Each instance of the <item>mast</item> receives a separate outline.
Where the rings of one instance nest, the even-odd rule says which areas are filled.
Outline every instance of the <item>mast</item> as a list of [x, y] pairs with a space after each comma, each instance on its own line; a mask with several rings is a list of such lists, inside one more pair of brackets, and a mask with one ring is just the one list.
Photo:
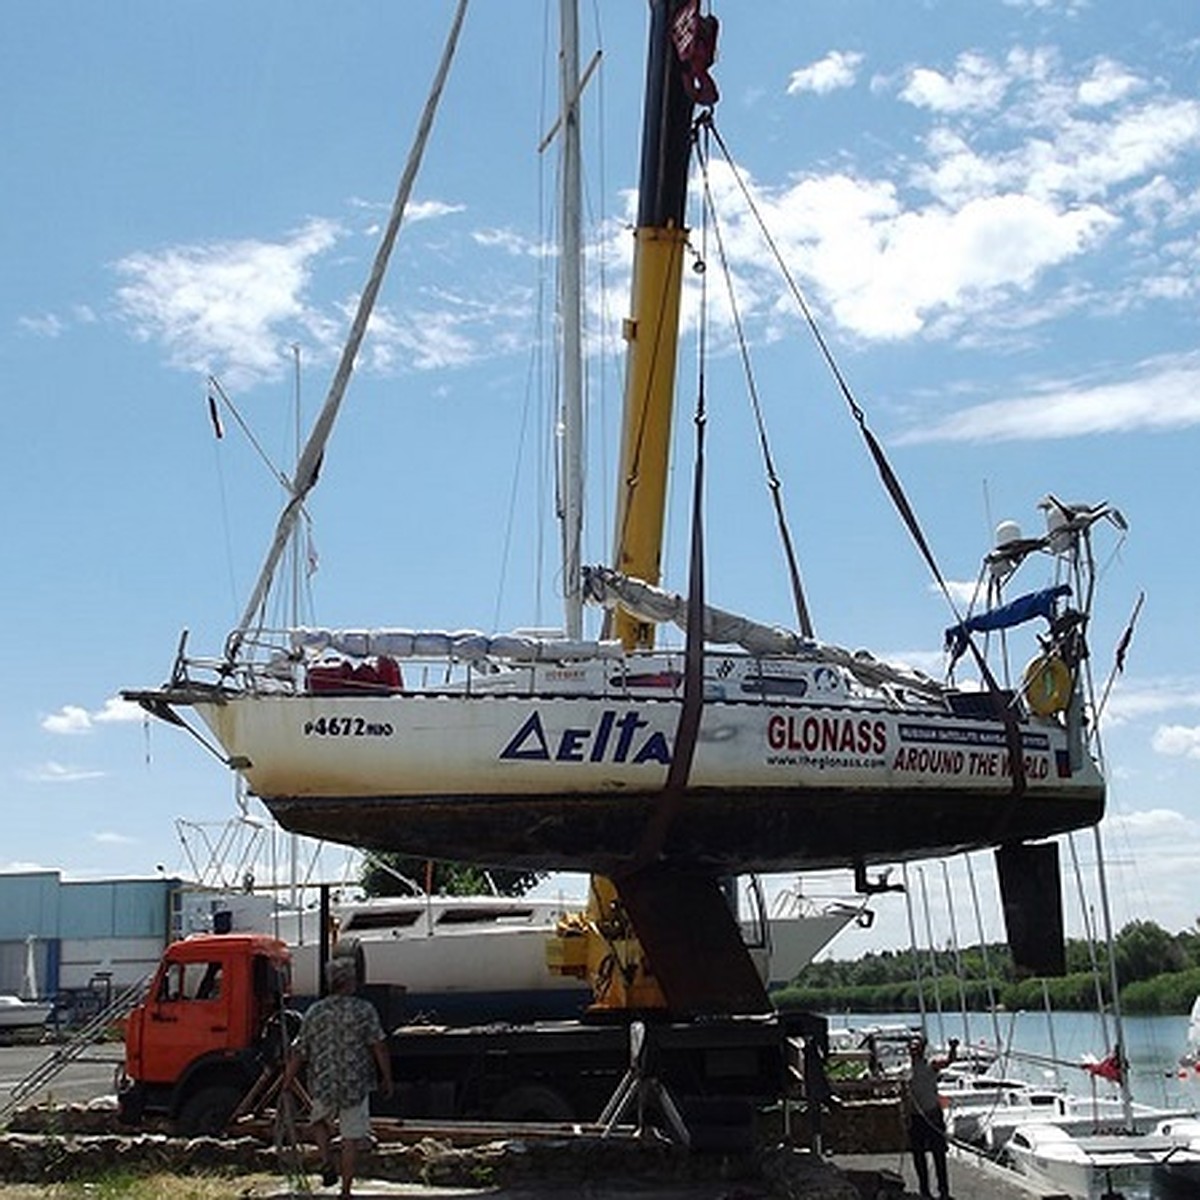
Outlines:
[[1120, 997], [1120, 982], [1117, 970], [1115, 947], [1116, 943], [1113, 929], [1102, 840], [1099, 823], [1092, 828], [1097, 867], [1097, 877], [1100, 895], [1109, 972], [1109, 981], [1115, 1036], [1115, 1045], [1112, 1050], [1119, 1067], [1119, 1084], [1124, 1123], [1126, 1130], [1133, 1128], [1132, 1095], [1126, 1051], [1122, 1011]]
[[417, 133], [397, 189], [390, 215], [325, 401], [299, 457], [288, 500], [277, 522], [276, 530], [251, 596], [236, 629], [230, 634], [226, 646], [226, 666], [233, 667], [246, 636], [258, 617], [308, 495], [316, 484], [326, 448], [375, 303], [418, 170], [456, 48], [468, 0], [459, 0], [434, 80], [419, 121]]
[[[689, 16], [698, 23], [698, 0], [651, 0], [651, 23], [647, 68], [630, 316], [625, 323], [627, 358], [613, 564], [618, 571], [655, 585], [659, 582], [677, 352], [683, 253], [687, 238], [684, 220], [694, 98], [684, 84], [684, 70], [675, 47], [679, 36], [677, 28]], [[618, 609], [613, 620], [616, 634], [628, 649], [653, 646], [654, 626]]]
[[562, 475], [564, 492], [562, 518], [565, 630], [568, 640], [582, 638], [581, 542], [583, 521], [583, 450], [582, 295], [581, 183], [580, 151], [578, 29], [577, 0], [560, 0], [560, 83], [561, 163], [560, 314], [562, 334]]

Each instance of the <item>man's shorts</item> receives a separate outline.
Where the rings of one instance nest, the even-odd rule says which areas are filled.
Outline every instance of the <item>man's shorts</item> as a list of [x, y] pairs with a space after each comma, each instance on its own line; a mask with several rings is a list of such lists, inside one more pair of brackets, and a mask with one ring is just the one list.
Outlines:
[[369, 1097], [365, 1096], [358, 1103], [346, 1106], [337, 1110], [314, 1096], [312, 1105], [311, 1120], [315, 1122], [336, 1120], [339, 1132], [343, 1139], [364, 1140], [370, 1137]]

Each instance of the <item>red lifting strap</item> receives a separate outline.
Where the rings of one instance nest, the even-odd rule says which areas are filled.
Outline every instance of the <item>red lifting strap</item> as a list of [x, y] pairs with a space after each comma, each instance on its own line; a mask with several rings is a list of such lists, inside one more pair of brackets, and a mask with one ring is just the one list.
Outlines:
[[676, 11], [672, 24], [672, 39], [678, 56], [685, 69], [682, 80], [685, 89], [696, 104], [710, 107], [717, 102], [719, 95], [717, 87], [709, 72], [715, 58], [719, 21], [714, 15], [702, 16], [699, 11], [700, 0], [688, 0]]

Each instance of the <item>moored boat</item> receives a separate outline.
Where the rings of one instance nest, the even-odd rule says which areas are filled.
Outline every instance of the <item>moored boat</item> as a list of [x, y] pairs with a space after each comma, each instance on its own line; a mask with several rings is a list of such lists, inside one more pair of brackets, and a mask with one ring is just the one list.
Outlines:
[[10, 1031], [36, 1028], [44, 1025], [53, 1011], [53, 1004], [48, 1002], [29, 1001], [12, 994], [0, 994], [0, 1031]]
[[1075, 1134], [1054, 1123], [1030, 1123], [1017, 1126], [1003, 1148], [1004, 1158], [1018, 1173], [1037, 1186], [1059, 1192], [1077, 1200], [1100, 1200], [1134, 1190], [1147, 1193], [1158, 1166], [1189, 1150], [1190, 1133], [1167, 1124], [1149, 1133]]
[[[403, 990], [404, 1012], [443, 1022], [550, 1019], [577, 1015], [594, 999], [587, 981], [549, 971], [546, 950], [563, 917], [581, 911], [582, 903], [524, 897], [413, 895], [333, 903], [329, 950], [358, 956], [364, 984]], [[865, 911], [863, 906], [834, 900], [826, 904], [810, 901], [800, 911], [742, 916], [739, 924], [752, 960], [768, 988], [790, 982], [839, 933]], [[320, 929], [317, 909], [278, 913], [269, 920], [270, 932], [286, 941], [292, 952], [292, 994], [303, 999], [319, 994]]]

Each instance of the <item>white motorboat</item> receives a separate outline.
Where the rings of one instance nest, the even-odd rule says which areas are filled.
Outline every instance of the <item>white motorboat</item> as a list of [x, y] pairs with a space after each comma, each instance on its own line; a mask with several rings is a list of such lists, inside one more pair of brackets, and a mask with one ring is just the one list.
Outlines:
[[[547, 945], [564, 916], [581, 911], [583, 902], [494, 896], [435, 896], [413, 895], [342, 902], [331, 906], [330, 950], [359, 956], [364, 984], [403, 989], [405, 1011], [445, 1022], [491, 1020], [533, 1020], [577, 1015], [593, 998], [584, 980], [551, 973], [547, 965]], [[739, 923], [752, 959], [766, 985], [790, 982], [842, 930], [866, 911], [863, 906], [834, 900], [825, 905], [808, 900], [802, 910], [744, 917]], [[270, 931], [289, 943], [292, 950], [292, 993], [299, 998], [318, 995], [321, 940], [317, 910], [278, 913], [269, 923]]]
[[1193, 1119], [1163, 1121], [1158, 1132], [1188, 1138], [1188, 1145], [1168, 1153], [1151, 1171], [1151, 1200], [1193, 1200], [1200, 1195], [1200, 1121]]
[[1129, 1188], [1148, 1194], [1156, 1167], [1190, 1151], [1192, 1132], [1177, 1127], [1195, 1122], [1166, 1123], [1149, 1133], [1076, 1134], [1055, 1123], [1037, 1122], [1017, 1126], [1003, 1148], [1004, 1160], [1031, 1184], [1079, 1200], [1102, 1200]]
[[[546, 945], [567, 908], [560, 902], [499, 897], [410, 896], [382, 897], [332, 906], [333, 926], [330, 951], [357, 955], [363, 984], [403, 989], [405, 1011], [412, 1016], [424, 1015], [445, 1023], [457, 1020], [527, 1020], [577, 1015], [591, 997], [584, 981], [552, 974], [546, 964]], [[279, 934], [292, 949], [292, 993], [298, 997], [318, 996], [321, 942], [318, 913], [311, 910], [300, 914], [284, 914], [278, 921]]]
[[37, 1028], [45, 1023], [53, 1011], [53, 1003], [25, 1000], [13, 994], [0, 994], [0, 1032]]
[[1128, 1105], [1120, 1095], [1076, 1095], [1061, 1087], [1041, 1087], [1018, 1079], [980, 1076], [973, 1081], [963, 1081], [956, 1086], [941, 1085], [939, 1091], [946, 1109], [948, 1129], [955, 1137], [995, 1152], [1003, 1148], [1019, 1126], [1050, 1123], [1072, 1135], [1104, 1134], [1143, 1135], [1154, 1132], [1164, 1119], [1190, 1116], [1187, 1112], [1130, 1101]]

